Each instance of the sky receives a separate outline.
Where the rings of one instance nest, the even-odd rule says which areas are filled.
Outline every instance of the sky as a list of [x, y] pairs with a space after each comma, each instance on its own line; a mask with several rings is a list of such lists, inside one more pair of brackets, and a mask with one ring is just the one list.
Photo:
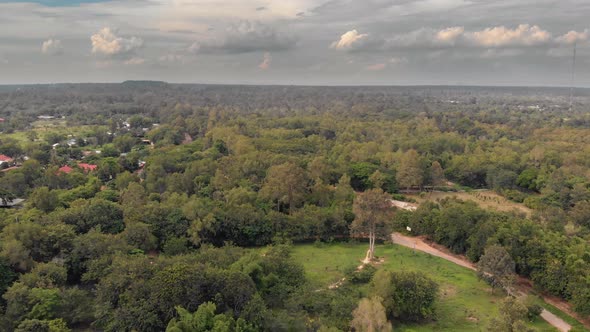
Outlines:
[[590, 87], [590, 1], [582, 0], [220, 0], [0, 0], [0, 84], [83, 82], [119, 82], [127, 80], [158, 80], [181, 83], [336, 85], [497, 85], [570, 86], [572, 81], [572, 56], [575, 44], [577, 51], [574, 86]]

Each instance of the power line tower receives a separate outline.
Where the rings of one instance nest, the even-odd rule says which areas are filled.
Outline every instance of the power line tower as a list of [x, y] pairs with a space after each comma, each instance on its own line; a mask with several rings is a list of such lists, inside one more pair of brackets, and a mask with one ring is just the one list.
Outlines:
[[570, 106], [569, 108], [571, 112], [573, 109], [574, 86], [575, 82], [575, 73], [576, 59], [577, 47], [577, 43], [574, 43], [573, 51], [572, 66], [571, 78], [570, 91]]

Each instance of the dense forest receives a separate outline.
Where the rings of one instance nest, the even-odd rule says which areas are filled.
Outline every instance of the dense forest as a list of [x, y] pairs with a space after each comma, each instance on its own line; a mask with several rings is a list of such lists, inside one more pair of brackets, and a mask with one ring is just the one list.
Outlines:
[[[364, 331], [363, 312], [369, 312], [384, 332], [399, 323], [435, 320], [438, 285], [422, 272], [388, 272], [373, 267], [351, 273], [350, 283], [330, 292], [318, 292], [310, 283], [302, 265], [292, 258], [292, 248], [299, 243], [323, 243], [359, 241], [367, 235], [366, 221], [379, 221], [376, 237], [385, 242], [393, 231], [422, 235], [483, 266], [492, 255], [507, 255], [514, 273], [531, 280], [536, 291], [566, 300], [581, 317], [590, 317], [590, 90], [576, 89], [570, 105], [570, 89], [499, 87], [328, 87], [179, 85], [160, 82], [125, 82], [121, 84], [76, 84], [0, 87], [0, 207], [0, 330], [11, 331], [344, 331]], [[532, 212], [494, 210], [453, 197], [423, 203], [414, 211], [385, 207], [375, 200], [380, 197], [412, 202], [433, 192], [474, 192], [488, 189]], [[507, 324], [497, 323], [498, 331], [524, 331], [521, 320], [514, 319]], [[510, 312], [520, 304], [506, 301], [502, 310]], [[481, 273], [492, 285], [505, 282]]]

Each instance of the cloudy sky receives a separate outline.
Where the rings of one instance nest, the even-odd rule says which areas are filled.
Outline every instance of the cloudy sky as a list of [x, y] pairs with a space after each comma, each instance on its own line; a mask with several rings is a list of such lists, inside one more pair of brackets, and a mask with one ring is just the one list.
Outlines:
[[0, 0], [0, 84], [70, 82], [117, 82], [130, 79], [143, 79], [198, 83], [295, 84], [358, 85], [362, 84], [409, 85], [420, 84], [535, 85], [570, 86], [573, 48], [577, 44], [576, 86], [590, 86], [590, 0], [222, 0]]

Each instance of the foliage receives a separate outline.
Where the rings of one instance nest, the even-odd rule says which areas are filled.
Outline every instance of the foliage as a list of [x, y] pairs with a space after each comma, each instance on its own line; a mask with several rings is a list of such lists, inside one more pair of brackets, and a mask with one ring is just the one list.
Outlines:
[[364, 298], [360, 300], [358, 307], [354, 310], [351, 324], [354, 331], [363, 332], [391, 332], [392, 328], [391, 323], [387, 320], [384, 306], [381, 303], [381, 299], [377, 297], [371, 298]]
[[435, 318], [435, 306], [439, 288], [437, 283], [422, 273], [418, 272], [391, 272], [380, 269], [373, 278], [373, 294], [382, 298], [387, 314], [389, 318], [401, 321], [420, 321]]
[[372, 259], [374, 255], [375, 242], [378, 236], [381, 238], [389, 234], [387, 226], [392, 217], [392, 209], [390, 203], [390, 197], [380, 189], [372, 189], [362, 193], [358, 194], [354, 201], [353, 207], [353, 211], [355, 215], [355, 219], [351, 225], [351, 233], [356, 236], [369, 238], [369, 250], [366, 258]]
[[537, 331], [529, 327], [523, 322], [527, 318], [528, 312], [527, 307], [519, 300], [513, 297], [506, 297], [500, 305], [500, 317], [493, 320], [488, 328], [489, 331], [506, 332], [518, 332], [522, 331], [529, 332]]
[[502, 246], [494, 245], [486, 248], [478, 263], [478, 277], [489, 283], [494, 288], [498, 288], [509, 291], [514, 279], [515, 264], [507, 251]]
[[[432, 87], [271, 87], [180, 85], [131, 81], [124, 84], [105, 84], [1, 87], [0, 153], [11, 156], [18, 167], [0, 173], [0, 200], [26, 199], [22, 208], [0, 210], [0, 287], [4, 300], [2, 329], [47, 329], [61, 318], [67, 326], [116, 331], [161, 331], [176, 314], [178, 304], [192, 314], [205, 302], [215, 303], [214, 316], [223, 315], [223, 324], [236, 329], [241, 318], [258, 330], [349, 329], [353, 311], [366, 289], [363, 284], [373, 273], [371, 268], [350, 275], [351, 282], [332, 292], [315, 292], [321, 285], [336, 282], [361, 258], [358, 251], [345, 257], [335, 252], [327, 259], [321, 253], [302, 262], [286, 247], [252, 248], [277, 243], [312, 241], [330, 243], [353, 236], [388, 237], [389, 226], [423, 235], [486, 267], [481, 271], [506, 271], [512, 257], [515, 273], [531, 279], [537, 289], [568, 300], [580, 314], [590, 315], [589, 182], [587, 90], [577, 90], [577, 108], [570, 110], [562, 101], [570, 90], [501, 88]], [[530, 214], [492, 212], [452, 198], [422, 204], [416, 212], [383, 213], [387, 199], [400, 196], [397, 189], [419, 191], [423, 188], [477, 195], [471, 188], [488, 188], [509, 199], [533, 208]], [[420, 267], [441, 284], [442, 295], [465, 280], [451, 280], [443, 271], [431, 271], [426, 258], [394, 256], [392, 248], [383, 248], [385, 264]], [[459, 297], [486, 312], [496, 313], [493, 304], [464, 293]], [[447, 329], [444, 322], [403, 323], [398, 320], [395, 325], [419, 329]], [[460, 327], [474, 327], [448, 305], [442, 313]], [[383, 196], [365, 204], [360, 201], [376, 191]], [[84, 163], [98, 166], [88, 173], [75, 166]], [[56, 115], [56, 120], [36, 121], [37, 115]], [[416, 202], [439, 194], [435, 192], [418, 194]], [[71, 173], [57, 171], [66, 164], [74, 168]], [[352, 244], [340, 247], [342, 252], [358, 248]], [[485, 287], [470, 278], [470, 288]], [[529, 104], [540, 104], [539, 111], [526, 108]], [[493, 246], [501, 256], [485, 252]], [[519, 204], [499, 202], [506, 209]], [[490, 318], [481, 314], [482, 327]], [[317, 249], [330, 252], [331, 244]], [[66, 146], [71, 137], [77, 146]], [[301, 264], [312, 267], [305, 272]]]

